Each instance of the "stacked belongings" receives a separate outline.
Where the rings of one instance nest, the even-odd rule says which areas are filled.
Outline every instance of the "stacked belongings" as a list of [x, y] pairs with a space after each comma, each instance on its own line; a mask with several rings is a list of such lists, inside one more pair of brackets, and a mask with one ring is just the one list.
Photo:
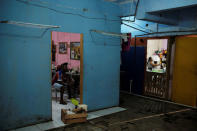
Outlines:
[[72, 111], [65, 109], [61, 109], [61, 120], [66, 124], [79, 123], [88, 121], [87, 120], [87, 105], [83, 104], [79, 104], [77, 100], [73, 99], [71, 99], [71, 102], [75, 105], [75, 109], [72, 110]]

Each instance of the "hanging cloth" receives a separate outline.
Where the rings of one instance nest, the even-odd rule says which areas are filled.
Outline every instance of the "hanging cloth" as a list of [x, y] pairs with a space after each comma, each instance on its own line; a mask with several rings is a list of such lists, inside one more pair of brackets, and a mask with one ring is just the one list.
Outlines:
[[122, 39], [122, 51], [129, 51], [130, 49], [131, 37], [131, 33], [127, 33], [126, 35], [128, 36], [126, 37], [123, 36]]

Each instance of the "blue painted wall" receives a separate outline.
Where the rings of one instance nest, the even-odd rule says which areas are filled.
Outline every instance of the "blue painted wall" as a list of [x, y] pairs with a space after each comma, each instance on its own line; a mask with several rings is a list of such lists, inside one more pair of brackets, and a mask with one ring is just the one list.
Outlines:
[[138, 0], [118, 0], [119, 5], [121, 10], [121, 16], [131, 16], [135, 14], [136, 7], [137, 3]]
[[145, 56], [145, 49], [147, 49], [143, 46], [137, 46], [136, 49], [136, 55], [135, 52], [135, 47], [133, 46], [131, 46], [129, 51], [122, 52], [121, 55], [122, 61], [121, 70], [124, 71], [125, 71], [123, 80], [124, 82], [123, 87], [121, 87], [121, 90], [125, 91], [130, 92], [130, 80], [133, 80], [132, 85], [131, 92], [137, 94], [141, 95], [143, 94], [144, 82], [144, 74]]
[[[147, 6], [151, 7], [150, 6], [153, 8], [147, 8], [147, 12], [158, 12], [171, 10], [175, 10], [189, 7], [194, 6], [196, 6], [197, 5], [197, 1], [195, 0], [156, 0], [158, 1], [153, 0], [149, 0], [149, 2]], [[144, 0], [143, 0], [141, 1], [146, 1]]]
[[[55, 30], [57, 31], [79, 33], [84, 33], [84, 65], [83, 102], [88, 105], [88, 110], [94, 110], [119, 105], [119, 88], [120, 54], [120, 38], [108, 37], [92, 33], [88, 30], [92, 29], [103, 30], [103, 31], [120, 33], [120, 13], [119, 6], [102, 0], [85, 0], [81, 1], [75, 0], [66, 1], [58, 0], [40, 0], [24, 2], [26, 0], [15, 0], [9, 1], [5, 0], [1, 0], [0, 11], [0, 20], [6, 20], [21, 21], [26, 22], [42, 24], [57, 25], [62, 27]], [[9, 129], [52, 119], [51, 118], [51, 84], [50, 71], [51, 55], [50, 51], [51, 47], [51, 34], [49, 29], [43, 36], [44, 29], [30, 28], [12, 25], [0, 24], [0, 64], [1, 76], [0, 81], [1, 85], [0, 92], [0, 129]]]
[[191, 1], [183, 0], [156, 0], [158, 1], [152, 0], [148, 0], [150, 1], [144, 0], [140, 0], [137, 15], [137, 19], [152, 21], [165, 24], [178, 25], [179, 21], [181, 21], [179, 18], [181, 15], [180, 9], [181, 10], [184, 8], [189, 8], [193, 6], [196, 6], [197, 2], [196, 0], [189, 0]]
[[[197, 14], [196, 10], [197, 8], [197, 2], [196, 0], [192, 0], [186, 1], [188, 0], [139, 0], [138, 8], [137, 9], [136, 22], [133, 22], [137, 24], [140, 23], [140, 27], [141, 25], [143, 26], [140, 21], [141, 20], [148, 22], [153, 22], [160, 24], [165, 24], [169, 26], [167, 27], [163, 28], [163, 25], [159, 25], [158, 31], [160, 32], [167, 31], [175, 31], [192, 30], [196, 29], [197, 25], [196, 18], [197, 20]], [[130, 9], [130, 7], [132, 7], [136, 5], [136, 4], [131, 2], [132, 5], [129, 7], [125, 5], [124, 10], [130, 10], [132, 16], [134, 12], [135, 11]], [[123, 16], [129, 13], [126, 12], [122, 12]], [[156, 26], [154, 27], [150, 27], [154, 30]], [[134, 32], [135, 34], [139, 34], [140, 33]], [[132, 8], [135, 9], [135, 8], [136, 7]], [[176, 35], [176, 33], [173, 34]]]
[[121, 17], [126, 16], [131, 16], [135, 14], [136, 7], [137, 3], [138, 0], [104, 0], [106, 1], [117, 4], [120, 8], [119, 7], [121, 14], [120, 15]]
[[[146, 32], [152, 33], [150, 32], [156, 32], [157, 30], [157, 25], [156, 23], [142, 20], [135, 19], [135, 22], [131, 22], [123, 21], [124, 24], [121, 24], [121, 33], [130, 33], [131, 31], [133, 38], [136, 35], [140, 35], [145, 34], [145, 33], [135, 29], [127, 26], [128, 24], [129, 25], [133, 27], [137, 28]], [[134, 20], [134, 17], [133, 16], [129, 17], [124, 17], [121, 19], [126, 20], [132, 20], [130, 21]], [[148, 24], [148, 26], [145, 25]], [[127, 24], [127, 25], [123, 25], [126, 24]]]
[[[137, 19], [136, 18], [135, 22], [129, 22], [123, 21], [123, 23], [127, 24], [150, 33], [155, 32], [160, 32], [179, 31], [189, 31], [180, 33], [179, 32], [169, 33], [163, 34], [162, 36], [182, 35], [191, 34], [196, 34], [197, 28], [197, 24], [196, 20], [197, 12], [196, 13], [197, 7], [193, 6], [195, 7], [186, 8], [176, 11], [172, 10], [174, 11], [162, 12], [162, 14], [168, 13], [166, 14], [173, 12], [177, 14], [179, 21], [176, 22], [177, 25], [173, 25], [161, 24], [154, 22], [150, 22], [152, 21], [153, 17], [147, 17], [147, 20], [141, 20]], [[121, 26], [121, 32], [124, 33], [132, 33], [132, 36], [146, 34], [146, 33], [131, 28], [123, 24]], [[129, 20], [133, 20], [135, 18], [131, 17], [124, 17], [123, 19]], [[159, 34], [154, 34], [154, 36], [157, 36]], [[138, 10], [139, 13], [142, 13], [140, 12], [142, 11]], [[154, 15], [158, 15], [157, 13]], [[148, 20], [150, 19], [151, 19], [149, 22]], [[148, 26], [145, 25], [148, 24]], [[153, 15], [152, 13], [151, 15]], [[158, 25], [158, 29], [157, 27]], [[194, 13], [191, 13], [192, 12]]]
[[135, 61], [134, 48], [130, 47], [130, 50], [128, 51], [122, 51], [121, 54], [121, 71], [125, 71], [122, 73], [121, 84], [122, 84], [120, 88], [122, 90], [128, 92], [130, 92], [130, 80], [133, 80], [134, 78], [134, 69], [135, 65], [134, 67]]

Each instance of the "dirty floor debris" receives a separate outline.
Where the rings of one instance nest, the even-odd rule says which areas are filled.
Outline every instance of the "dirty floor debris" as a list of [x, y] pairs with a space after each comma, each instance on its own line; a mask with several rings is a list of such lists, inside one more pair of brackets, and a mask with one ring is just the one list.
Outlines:
[[[145, 99], [140, 97], [121, 93], [120, 98], [120, 106], [127, 109], [128, 110], [124, 111], [106, 116], [91, 120], [85, 123], [79, 124], [72, 124], [63, 128], [52, 130], [55, 131], [105, 131], [109, 130], [114, 131], [197, 131], [197, 110], [191, 109], [186, 108], [188, 107], [179, 106], [172, 104]], [[146, 119], [141, 119], [136, 121], [132, 121], [132, 120], [140, 118], [145, 118], [148, 116], [154, 116]], [[175, 113], [166, 114], [157, 116], [157, 114], [162, 114], [169, 112], [175, 112]], [[176, 113], [175, 110], [176, 111], [181, 111]]]

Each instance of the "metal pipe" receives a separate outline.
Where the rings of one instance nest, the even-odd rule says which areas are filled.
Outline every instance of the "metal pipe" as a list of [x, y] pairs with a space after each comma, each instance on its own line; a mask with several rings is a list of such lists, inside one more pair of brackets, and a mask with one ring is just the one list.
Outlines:
[[38, 24], [32, 23], [28, 23], [15, 21], [11, 21], [7, 20], [8, 21], [0, 21], [0, 23], [11, 24], [21, 26], [31, 27], [38, 28], [60, 28], [60, 26], [48, 25]]
[[134, 20], [132, 21], [129, 22], [135, 22], [137, 13], [138, 8], [139, 0], [138, 0], [136, 6], [134, 16]]
[[161, 34], [170, 33], [174, 33], [178, 32], [178, 33], [191, 32], [196, 32], [197, 34], [197, 29], [193, 30], [189, 30], [185, 31], [172, 31], [160, 32], [156, 32], [150, 33], [139, 35], [135, 35], [136, 37], [141, 36], [152, 35], [157, 34]]
[[124, 34], [115, 33], [111, 32], [106, 32], [98, 30], [92, 29], [91, 28], [90, 32], [94, 32], [99, 33], [105, 35], [111, 36], [122, 37], [130, 37]]
[[[133, 17], [134, 15], [134, 19], [132, 20], [122, 20], [124, 21], [135, 22], [138, 8], [139, 2], [139, 0], [138, 0], [136, 4], [136, 6], [135, 11]], [[130, 17], [128, 16], [124, 16], [125, 17]], [[131, 16], [131, 15], [130, 14], [130, 16]], [[123, 17], [123, 16], [122, 16], [122, 17]]]
[[[134, 68], [136, 69], [137, 67], [137, 56], [136, 43], [136, 37], [135, 35], [134, 46]], [[137, 85], [135, 84], [136, 82], [136, 72], [137, 70], [135, 70], [134, 73], [134, 79], [133, 83], [135, 83], [132, 85]]]

